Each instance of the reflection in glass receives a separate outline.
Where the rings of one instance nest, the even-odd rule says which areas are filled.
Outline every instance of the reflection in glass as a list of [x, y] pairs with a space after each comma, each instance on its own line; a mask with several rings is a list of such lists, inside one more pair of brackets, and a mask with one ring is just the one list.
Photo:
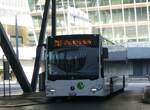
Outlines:
[[119, 10], [112, 10], [113, 22], [122, 22], [123, 20], [122, 14], [122, 10], [121, 9]]
[[125, 21], [127, 22], [131, 22], [135, 21], [135, 13], [133, 8], [127, 8], [129, 9], [125, 9], [124, 12]]
[[147, 11], [146, 7], [142, 7], [140, 8], [136, 8], [137, 21], [143, 21], [147, 20]]

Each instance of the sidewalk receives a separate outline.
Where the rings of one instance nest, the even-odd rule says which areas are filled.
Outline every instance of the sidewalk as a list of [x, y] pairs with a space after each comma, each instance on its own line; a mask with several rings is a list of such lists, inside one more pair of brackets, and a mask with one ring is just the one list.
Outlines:
[[14, 107], [25, 106], [32, 105], [43, 104], [47, 103], [47, 97], [46, 99], [45, 94], [44, 92], [41, 92], [37, 93], [27, 94], [16, 96], [18, 95], [14, 96], [16, 95], [12, 96], [0, 97], [0, 108]]

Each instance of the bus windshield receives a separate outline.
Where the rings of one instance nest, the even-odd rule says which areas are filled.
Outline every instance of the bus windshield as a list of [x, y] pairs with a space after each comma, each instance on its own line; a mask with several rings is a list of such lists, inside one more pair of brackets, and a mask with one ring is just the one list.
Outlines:
[[99, 76], [99, 44], [96, 40], [96, 45], [75, 45], [68, 45], [62, 46], [58, 48], [53, 49], [52, 51], [48, 51], [48, 59], [47, 63], [48, 67], [48, 78], [49, 80], [53, 80], [76, 79], [97, 79]]

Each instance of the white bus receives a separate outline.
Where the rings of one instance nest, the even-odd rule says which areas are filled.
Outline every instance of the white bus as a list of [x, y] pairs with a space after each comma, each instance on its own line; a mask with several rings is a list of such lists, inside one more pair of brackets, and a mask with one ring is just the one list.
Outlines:
[[46, 96], [51, 97], [72, 96], [106, 96], [120, 90], [123, 90], [125, 85], [125, 78], [122, 76], [117, 76], [117, 75], [109, 77], [105, 77], [103, 70], [104, 53], [107, 53], [107, 49], [103, 49], [102, 44], [103, 38], [99, 35], [95, 35], [91, 34], [89, 35], [85, 34], [87, 35], [82, 34], [84, 35], [64, 35], [52, 37], [48, 37], [47, 39], [46, 50], [46, 79], [45, 84], [46, 92]]

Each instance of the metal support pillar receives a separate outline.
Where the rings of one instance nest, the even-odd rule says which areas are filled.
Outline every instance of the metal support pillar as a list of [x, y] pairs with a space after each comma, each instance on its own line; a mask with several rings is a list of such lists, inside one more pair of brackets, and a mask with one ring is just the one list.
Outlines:
[[32, 89], [35, 93], [36, 89], [38, 76], [39, 75], [40, 63], [42, 51], [42, 46], [44, 42], [46, 29], [47, 25], [48, 15], [49, 14], [50, 0], [46, 0], [45, 3], [44, 11], [43, 16], [41, 27], [39, 39], [37, 48], [36, 52], [36, 56], [34, 66], [33, 74], [31, 84]]
[[56, 36], [56, 0], [52, 0], [52, 22], [51, 20], [52, 24], [52, 36]]
[[19, 40], [18, 42], [19, 37], [18, 26], [18, 21], [17, 16], [15, 16], [15, 20], [16, 26], [15, 24], [16, 37], [16, 54], [19, 60], [19, 51], [18, 46], [19, 48]]
[[17, 79], [17, 80], [19, 83], [23, 91], [23, 92], [28, 93], [32, 92], [32, 89], [28, 80], [19, 61], [16, 55], [10, 42], [4, 29], [1, 23], [0, 24], [0, 44], [3, 51], [9, 63], [10, 64], [13, 71]]

